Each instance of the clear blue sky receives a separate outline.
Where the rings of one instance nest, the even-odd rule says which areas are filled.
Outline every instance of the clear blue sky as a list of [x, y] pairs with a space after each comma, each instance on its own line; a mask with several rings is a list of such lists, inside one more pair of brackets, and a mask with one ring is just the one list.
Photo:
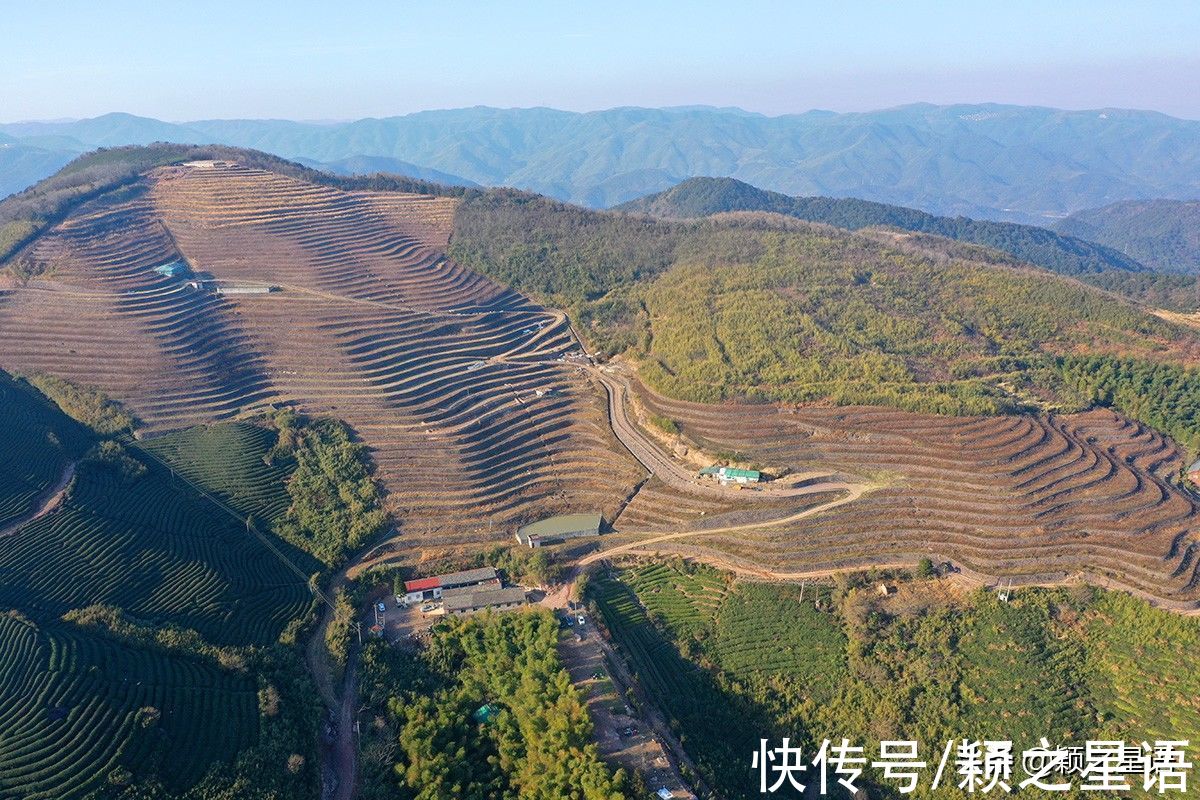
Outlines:
[[840, 2], [710, 2], [609, 0], [596, 3], [432, 0], [417, 2], [202, 2], [110, 0], [0, 1], [3, 37], [0, 55], [0, 121], [82, 117], [118, 110], [176, 121], [217, 117], [278, 117], [298, 119], [346, 119], [479, 104], [588, 110], [623, 105], [731, 105], [773, 114], [824, 108], [840, 111], [865, 110], [918, 101], [941, 103], [994, 101], [1082, 108], [1113, 106], [1149, 109], [1200, 119], [1200, 1], [1060, 0]]

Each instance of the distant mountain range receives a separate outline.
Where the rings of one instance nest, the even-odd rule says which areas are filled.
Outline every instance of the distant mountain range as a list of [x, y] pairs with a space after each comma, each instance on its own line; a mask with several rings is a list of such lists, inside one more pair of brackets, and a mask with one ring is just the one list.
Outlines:
[[668, 190], [617, 206], [617, 210], [676, 219], [703, 217], [725, 212], [753, 211], [774, 213], [851, 230], [875, 227], [890, 227], [984, 246], [1007, 253], [1017, 259], [1060, 273], [1074, 275], [1101, 272], [1107, 270], [1144, 271], [1144, 267], [1134, 259], [1114, 249], [1031, 225], [934, 215], [914, 209], [851, 198], [795, 197], [763, 190], [731, 178], [692, 178]]
[[1186, 201], [1157, 199], [1145, 201], [1125, 201], [1075, 213], [1055, 225], [1055, 229], [1065, 234], [1087, 238], [1119, 250], [1156, 271], [1194, 274], [1200, 274], [1200, 200]]
[[667, 109], [621, 108], [583, 114], [549, 109], [467, 108], [332, 124], [269, 120], [208, 120], [176, 124], [118, 113], [75, 122], [31, 122], [0, 125], [9, 153], [0, 157], [0, 192], [9, 192], [51, 173], [71, 156], [96, 147], [157, 141], [215, 143], [251, 147], [309, 164], [347, 171], [399, 168], [450, 183], [512, 186], [595, 207], [612, 206], [701, 175], [727, 176], [788, 195], [851, 197], [923, 209], [932, 213], [1043, 224], [1080, 210], [1131, 199], [1200, 197], [1200, 123], [1151, 112], [1119, 110], [1070, 111], [994, 104], [946, 106], [920, 104], [867, 113], [811, 112], [774, 118], [733, 109], [695, 107]]
[[21, 190], [54, 173], [76, 156], [75, 152], [62, 149], [50, 149], [24, 144], [17, 140], [0, 137], [0, 198]]

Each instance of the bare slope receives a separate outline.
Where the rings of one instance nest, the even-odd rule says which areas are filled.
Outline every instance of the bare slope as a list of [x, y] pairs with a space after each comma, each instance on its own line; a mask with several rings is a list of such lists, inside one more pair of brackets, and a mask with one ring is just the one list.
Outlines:
[[938, 417], [870, 407], [780, 409], [762, 406], [712, 406], [670, 400], [644, 390], [643, 402], [678, 423], [690, 437], [717, 450], [739, 449], [752, 459], [799, 470], [832, 469], [873, 479], [881, 486], [854, 501], [798, 523], [675, 539], [652, 548], [688, 553], [729, 565], [768, 570], [771, 574], [797, 574], [882, 563], [914, 563], [924, 555], [950, 560], [986, 575], [1052, 583], [1082, 576], [1101, 585], [1136, 590], [1171, 606], [1194, 607], [1200, 598], [1196, 502], [1172, 483], [1183, 463], [1178, 447], [1153, 430], [1106, 410], [1061, 416]]
[[[433, 535], [440, 545], [497, 537], [504, 523], [555, 508], [611, 508], [640, 477], [633, 463], [613, 457], [598, 398], [574, 368], [558, 358], [574, 347], [564, 318], [456, 264], [444, 256], [454, 201], [426, 196], [343, 191], [221, 161], [157, 168], [135, 186], [84, 205], [34, 243], [27, 256], [45, 272], [25, 285], [11, 282], [0, 296], [0, 332], [3, 366], [22, 372], [46, 371], [99, 387], [126, 402], [153, 432], [236, 415], [277, 402], [346, 419], [369, 445], [412, 543]], [[232, 285], [280, 287], [270, 294], [220, 295], [156, 273], [153, 267], [183, 259], [196, 274]]]

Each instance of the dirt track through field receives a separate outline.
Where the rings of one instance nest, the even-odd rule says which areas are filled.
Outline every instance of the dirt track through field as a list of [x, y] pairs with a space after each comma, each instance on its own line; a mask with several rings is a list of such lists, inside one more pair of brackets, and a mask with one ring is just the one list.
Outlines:
[[[725, 534], [776, 526], [789, 525], [854, 501], [870, 490], [869, 486], [854, 484], [837, 484], [836, 487], [846, 492], [845, 496], [799, 512], [778, 520], [752, 523], [716, 528], [660, 533], [639, 541], [603, 549], [590, 554], [579, 560], [581, 566], [620, 554], [638, 550], [659, 543], [709, 535]], [[822, 491], [828, 491], [833, 485], [826, 486]]]
[[31, 511], [0, 529], [0, 539], [13, 535], [25, 526], [56, 510], [61, 504], [74, 477], [78, 462], [70, 462], [64, 468], [56, 484], [48, 488], [37, 498]]

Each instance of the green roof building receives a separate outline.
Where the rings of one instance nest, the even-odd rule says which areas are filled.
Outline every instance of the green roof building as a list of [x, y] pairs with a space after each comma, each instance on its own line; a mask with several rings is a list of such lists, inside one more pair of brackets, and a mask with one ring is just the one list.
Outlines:
[[600, 534], [604, 519], [596, 512], [556, 516], [523, 526], [516, 533], [517, 542], [532, 548], [538, 547], [547, 542], [558, 541], [585, 536], [596, 536]]
[[712, 477], [722, 484], [734, 483], [739, 484], [758, 483], [762, 478], [760, 471], [720, 466], [713, 466], [701, 469], [699, 475]]

